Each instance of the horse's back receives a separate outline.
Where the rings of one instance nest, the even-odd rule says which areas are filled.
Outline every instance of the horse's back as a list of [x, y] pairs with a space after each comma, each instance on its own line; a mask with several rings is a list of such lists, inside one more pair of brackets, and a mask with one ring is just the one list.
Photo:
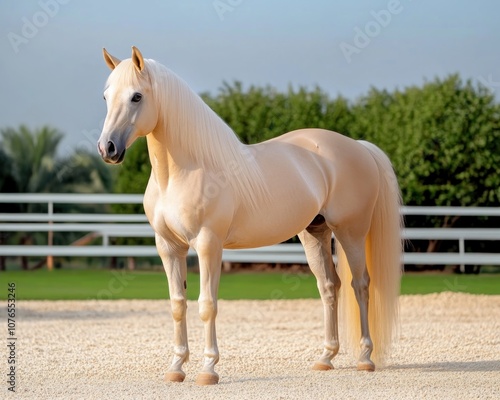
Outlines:
[[334, 131], [316, 128], [309, 128], [296, 130], [289, 132], [263, 143], [271, 143], [275, 141], [282, 143], [288, 143], [314, 153], [324, 158], [331, 163], [335, 163], [360, 164], [368, 153], [363, 145], [361, 145], [358, 141]]
[[[291, 156], [295, 157], [299, 154], [305, 154], [304, 158], [309, 158], [310, 162], [300, 165], [300, 169], [313, 170], [320, 170], [331, 191], [336, 185], [340, 185], [342, 190], [349, 192], [353, 190], [358, 190], [357, 186], [364, 186], [371, 191], [370, 182], [378, 182], [378, 170], [375, 162], [367, 148], [358, 141], [336, 132], [322, 129], [301, 129], [290, 132], [264, 143], [281, 143], [283, 148], [292, 146], [295, 150]], [[355, 179], [363, 181], [363, 185], [356, 185]]]

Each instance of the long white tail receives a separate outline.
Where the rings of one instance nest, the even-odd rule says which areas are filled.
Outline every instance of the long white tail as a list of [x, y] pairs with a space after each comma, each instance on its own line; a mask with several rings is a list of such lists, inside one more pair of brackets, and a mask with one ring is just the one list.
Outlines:
[[[370, 151], [378, 166], [380, 178], [380, 188], [365, 246], [367, 267], [370, 278], [369, 295], [369, 326], [374, 348], [372, 355], [375, 363], [382, 365], [389, 352], [398, 318], [398, 298], [400, 289], [402, 244], [401, 235], [401, 230], [403, 223], [399, 210], [402, 203], [401, 196], [396, 176], [389, 159], [381, 149], [371, 143], [364, 141], [358, 141]], [[338, 272], [342, 282], [342, 287], [340, 291], [340, 327], [343, 341], [356, 355], [359, 351], [359, 342], [361, 335], [359, 309], [355, 296], [350, 284], [352, 277], [346, 256], [339, 242], [336, 240], [336, 251], [338, 259]]]

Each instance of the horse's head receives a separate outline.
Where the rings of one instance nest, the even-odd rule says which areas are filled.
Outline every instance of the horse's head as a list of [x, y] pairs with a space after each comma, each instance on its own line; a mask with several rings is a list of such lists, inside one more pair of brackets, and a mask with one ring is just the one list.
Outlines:
[[106, 63], [112, 71], [108, 79], [104, 93], [104, 98], [107, 104], [107, 113], [102, 132], [97, 144], [98, 150], [104, 161], [108, 163], [117, 164], [123, 161], [126, 149], [139, 137], [147, 135], [156, 127], [158, 119], [158, 112], [153, 96], [151, 83], [146, 64], [140, 52], [136, 47], [132, 47], [132, 58], [121, 61], [103, 49], [104, 58]]

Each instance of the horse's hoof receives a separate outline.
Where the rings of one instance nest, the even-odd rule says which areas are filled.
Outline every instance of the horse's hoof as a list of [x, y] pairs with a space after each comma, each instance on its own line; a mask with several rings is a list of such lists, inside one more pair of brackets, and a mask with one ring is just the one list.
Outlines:
[[367, 362], [358, 362], [357, 366], [357, 370], [360, 371], [367, 371], [371, 372], [375, 371], [375, 365], [373, 362], [369, 361]]
[[210, 385], [214, 385], [218, 383], [219, 381], [219, 376], [215, 373], [201, 373], [197, 375], [196, 384], [201, 386]]
[[165, 381], [170, 382], [179, 382], [179, 383], [184, 381], [185, 377], [186, 376], [184, 372], [180, 371], [170, 371], [172, 372], [167, 372], [165, 376]]
[[328, 371], [334, 369], [333, 365], [329, 364], [331, 365], [321, 362], [317, 362], [313, 365], [312, 370], [319, 371]]

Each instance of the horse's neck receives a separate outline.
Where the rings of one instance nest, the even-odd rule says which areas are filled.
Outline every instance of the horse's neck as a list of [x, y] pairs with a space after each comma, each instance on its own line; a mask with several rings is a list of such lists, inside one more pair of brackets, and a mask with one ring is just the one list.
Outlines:
[[165, 90], [170, 87], [170, 91], [163, 92], [178, 95], [174, 98], [163, 98], [159, 103], [162, 109], [159, 122], [154, 131], [148, 135], [148, 146], [154, 176], [162, 189], [166, 189], [169, 180], [177, 174], [190, 170], [201, 170], [208, 174], [222, 175], [229, 181], [231, 187], [239, 197], [249, 203], [249, 208], [256, 209], [261, 199], [269, 199], [269, 193], [261, 170], [251, 150], [241, 143], [234, 133], [208, 106], [181, 81], [172, 81], [170, 86], [165, 85]]
[[157, 184], [162, 188], [166, 188], [172, 171], [176, 171], [172, 164], [172, 157], [169, 153], [167, 144], [159, 132], [152, 132], [146, 136], [147, 141], [148, 151], [153, 175]]
[[175, 135], [183, 133], [166, 131], [164, 124], [159, 124], [157, 128], [146, 137], [150, 161], [153, 173], [157, 183], [160, 187], [166, 188], [169, 180], [179, 174], [183, 170], [191, 170], [200, 168], [201, 166], [196, 164], [195, 160], [189, 156], [189, 152], [186, 152], [179, 148], [171, 138]]
[[156, 151], [157, 162], [167, 151], [169, 164], [170, 170], [173, 167], [193, 169], [201, 168], [205, 170], [221, 170], [235, 153], [243, 150], [243, 146], [229, 127], [181, 80], [174, 81], [169, 84], [175, 97], [164, 99], [166, 107], [162, 109], [158, 124], [153, 134], [148, 146]]

